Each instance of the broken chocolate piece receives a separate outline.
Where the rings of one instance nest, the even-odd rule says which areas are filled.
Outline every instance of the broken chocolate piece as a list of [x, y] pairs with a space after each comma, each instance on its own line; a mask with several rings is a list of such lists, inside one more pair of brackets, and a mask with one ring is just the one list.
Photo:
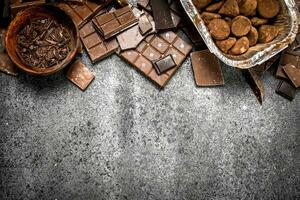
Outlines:
[[[192, 48], [190, 44], [181, 39], [178, 35], [171, 31], [170, 31], [159, 34], [154, 34], [146, 37], [144, 41], [140, 43], [136, 49], [132, 50], [128, 50], [121, 53], [120, 57], [127, 61], [139, 71], [152, 81], [163, 88], [172, 77], [188, 55]], [[153, 62], [166, 56], [171, 54], [177, 66], [160, 75], [157, 74], [153, 66], [152, 62]]]
[[295, 88], [289, 83], [283, 80], [281, 80], [276, 90], [276, 93], [287, 99], [291, 101], [295, 98], [296, 90], [296, 88]]
[[283, 69], [287, 76], [296, 88], [300, 87], [300, 69], [296, 68], [294, 65], [288, 64], [283, 67]]
[[280, 58], [280, 54], [278, 54], [268, 60], [262, 64], [254, 67], [251, 69], [253, 70], [260, 76], [262, 76], [264, 72], [265, 72], [273, 66], [277, 65], [278, 66]]
[[86, 89], [94, 79], [95, 77], [91, 71], [79, 60], [76, 60], [70, 67], [70, 68], [67, 73], [67, 78], [76, 85], [83, 91], [86, 90]]
[[158, 60], [153, 63], [153, 65], [158, 75], [160, 75], [165, 72], [177, 66], [176, 65], [176, 64], [171, 55], [169, 55], [165, 57]]
[[218, 58], [208, 50], [203, 50], [196, 52], [192, 52], [191, 56], [192, 60], [192, 65], [195, 79], [197, 87], [198, 86], [219, 86], [224, 85], [224, 81], [220, 63], [219, 62]]
[[81, 28], [79, 32], [81, 40], [92, 62], [93, 63], [97, 62], [106, 57], [117, 51], [118, 47], [118, 44], [115, 38], [107, 40], [104, 40], [97, 32], [93, 26], [92, 22], [89, 22]]
[[139, 20], [139, 28], [142, 35], [144, 35], [148, 32], [152, 30], [152, 25], [150, 21], [147, 16], [148, 15], [144, 15], [140, 17]]
[[287, 77], [284, 72], [283, 70], [283, 66], [290, 64], [294, 66], [299, 69], [300, 69], [300, 52], [292, 51], [291, 51], [287, 49], [282, 54], [278, 68], [276, 74], [276, 78], [285, 79], [287, 79]]
[[240, 11], [239, 12], [239, 7], [237, 1], [238, 0], [226, 0], [226, 1], [223, 5], [219, 11], [219, 14], [228, 15], [226, 16], [234, 17], [239, 15]]
[[158, 30], [164, 30], [168, 29], [175, 28], [172, 18], [168, 2], [168, 0], [150, 0], [153, 15], [157, 31]]
[[9, 57], [6, 53], [0, 53], [0, 71], [1, 71], [9, 75], [15, 76], [19, 75], [18, 74], [16, 67], [12, 62]]
[[262, 104], [264, 100], [265, 94], [264, 85], [260, 77], [260, 76], [255, 70], [251, 69], [246, 69], [248, 70], [243, 70], [243, 74], [245, 78], [255, 95], [260, 104]]
[[137, 24], [138, 20], [135, 16], [130, 7], [131, 6], [127, 6], [122, 8], [121, 8], [112, 12], [111, 12], [96, 16], [93, 20], [93, 22], [96, 28], [102, 36], [106, 39], [108, 39], [129, 28]]

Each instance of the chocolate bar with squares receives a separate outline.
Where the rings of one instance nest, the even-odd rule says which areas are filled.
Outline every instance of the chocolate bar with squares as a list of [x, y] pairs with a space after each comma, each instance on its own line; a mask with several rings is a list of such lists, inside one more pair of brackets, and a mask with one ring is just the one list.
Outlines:
[[67, 73], [67, 78], [77, 86], [83, 91], [86, 90], [86, 89], [94, 79], [95, 77], [93, 73], [79, 60], [77, 60], [71, 65]]
[[[136, 49], [132, 50], [128, 50], [121, 53], [119, 56], [131, 64], [135, 68], [144, 75], [159, 86], [164, 87], [187, 57], [192, 48], [190, 44], [186, 42], [182, 39], [175, 33], [170, 31], [159, 34], [154, 34], [147, 37], [145, 39]], [[153, 66], [152, 62], [153, 62], [162, 58], [169, 55], [171, 55], [174, 60], [177, 66], [173, 68], [160, 75], [157, 74]]]
[[70, 15], [73, 20], [78, 27], [79, 28], [80, 28], [86, 24], [88, 22], [101, 10], [109, 3], [113, 0], [104, 1], [106, 2], [99, 2], [86, 0], [83, 4], [79, 4], [67, 2], [62, 2], [58, 4], [58, 7], [65, 11], [66, 13]]
[[106, 57], [117, 51], [118, 47], [118, 44], [115, 38], [107, 40], [104, 40], [102, 37], [95, 29], [92, 22], [89, 22], [81, 28], [79, 32], [81, 40], [93, 64], [94, 63]]
[[284, 80], [281, 80], [278, 85], [277, 90], [276, 88], [276, 93], [287, 99], [291, 101], [295, 98], [296, 91], [296, 87], [295, 89], [291, 84]]
[[192, 52], [191, 56], [192, 60], [192, 65], [195, 79], [197, 87], [198, 86], [206, 86], [204, 87], [213, 86], [219, 86], [224, 85], [224, 81], [220, 63], [217, 57], [208, 50], [201, 50], [203, 51]]
[[129, 5], [125, 7], [121, 8], [111, 12], [96, 16], [93, 20], [93, 22], [96, 28], [102, 36], [106, 39], [108, 39], [129, 28], [137, 24], [138, 22], [138, 18], [136, 18]]
[[299, 88], [300, 86], [300, 69], [299, 69], [294, 66], [290, 64], [286, 65], [283, 68], [284, 71], [287, 76], [296, 88]]
[[300, 52], [292, 51], [288, 49], [282, 53], [279, 65], [276, 73], [276, 77], [282, 79], [287, 79], [287, 77], [284, 72], [282, 67], [288, 64], [294, 65], [296, 68], [300, 69]]

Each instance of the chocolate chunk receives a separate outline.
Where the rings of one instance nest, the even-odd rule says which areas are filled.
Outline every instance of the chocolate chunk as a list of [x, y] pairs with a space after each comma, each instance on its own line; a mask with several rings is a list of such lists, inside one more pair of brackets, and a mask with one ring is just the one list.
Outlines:
[[131, 6], [128, 6], [121, 8], [112, 12], [111, 12], [96, 16], [93, 20], [93, 22], [96, 28], [102, 36], [106, 39], [108, 39], [129, 28], [137, 24], [138, 24], [138, 20], [135, 16], [130, 7]]
[[118, 48], [118, 44], [115, 38], [107, 40], [104, 40], [97, 32], [94, 28], [92, 22], [89, 22], [80, 29], [80, 37], [83, 44], [92, 62], [93, 63], [94, 63], [110, 55], [115, 52]]
[[[142, 43], [140, 43], [136, 49], [132, 50], [128, 50], [121, 53], [119, 56], [128, 62], [148, 78], [159, 86], [164, 87], [174, 74], [186, 58], [193, 47], [188, 43], [181, 39], [178, 35], [171, 31], [170, 31], [159, 34], [154, 34], [147, 37], [145, 39]], [[177, 66], [160, 75], [157, 74], [153, 66], [152, 62], [153, 62], [166, 56], [171, 54]]]
[[257, 9], [259, 14], [264, 18], [272, 18], [278, 15], [280, 10], [280, 5], [279, 0], [257, 0]]
[[221, 67], [219, 61], [215, 55], [213, 54], [208, 50], [203, 50], [201, 51], [193, 52], [191, 55], [192, 61], [192, 65], [195, 79], [197, 87], [198, 86], [219, 86], [224, 85], [224, 81], [222, 72]]
[[209, 31], [213, 38], [219, 40], [223, 40], [228, 38], [230, 34], [230, 28], [228, 24], [227, 24], [225, 20], [221, 19], [215, 19], [211, 21], [210, 22], [208, 26]]
[[207, 7], [206, 8], [205, 10], [209, 12], [216, 12], [217, 11], [223, 6], [224, 2], [225, 1], [219, 1], [221, 2], [217, 2], [212, 4]]
[[257, 6], [257, 0], [240, 0], [239, 6], [240, 10], [240, 13], [245, 16], [249, 16], [253, 14], [256, 10]]
[[246, 36], [248, 38], [249, 42], [249, 44], [250, 48], [251, 46], [255, 46], [257, 44], [258, 38], [259, 36], [257, 31], [256, 28], [255, 28], [252, 26], [250, 31], [249, 32]]
[[72, 18], [77, 26], [80, 28], [83, 26], [93, 18], [99, 11], [103, 10], [103, 9], [106, 5], [112, 1], [113, 0], [108, 0], [104, 2], [100, 2], [86, 1], [82, 4], [76, 4], [68, 2], [62, 2], [58, 4], [58, 8], [59, 7], [72, 17]]
[[142, 35], [144, 35], [148, 32], [152, 30], [152, 25], [150, 21], [147, 16], [148, 15], [144, 15], [140, 17], [139, 20], [139, 28]]
[[285, 50], [282, 54], [278, 68], [276, 73], [276, 77], [282, 79], [287, 79], [287, 77], [284, 72], [283, 70], [283, 66], [290, 64], [294, 66], [299, 69], [300, 69], [300, 53], [298, 52], [293, 51]]
[[150, 0], [138, 0], [137, 5], [146, 10], [149, 12], [151, 11]]
[[247, 17], [241, 16], [237, 16], [232, 20], [231, 31], [235, 36], [240, 37], [247, 35], [251, 29], [251, 22]]
[[295, 88], [289, 83], [283, 80], [281, 80], [276, 90], [276, 93], [287, 99], [291, 101], [295, 98], [296, 90], [296, 88]]
[[171, 55], [169, 55], [165, 57], [158, 60], [154, 62], [153, 61], [153, 65], [158, 75], [160, 75], [165, 72], [177, 66], [176, 65], [176, 64]]
[[255, 70], [251, 69], [246, 69], [248, 70], [243, 70], [243, 74], [245, 78], [255, 95], [260, 104], [262, 104], [264, 100], [265, 94], [264, 84], [260, 78], [260, 76]]
[[212, 20], [217, 19], [221, 19], [221, 15], [214, 13], [207, 12], [203, 12], [201, 15], [201, 17], [205, 23], [205, 24], [209, 24]]
[[223, 5], [219, 11], [219, 14], [228, 15], [226, 16], [234, 17], [239, 15], [239, 13], [240, 13], [238, 4], [236, 0], [226, 0], [226, 1]]
[[239, 55], [243, 54], [247, 52], [249, 48], [249, 42], [248, 38], [244, 36], [237, 40], [233, 47], [230, 49], [229, 53], [233, 55]]
[[225, 53], [229, 53], [228, 52], [235, 44], [237, 40], [235, 39], [237, 38], [231, 37], [227, 38], [229, 39], [218, 41], [217, 39], [216, 44], [219, 48], [220, 49]]
[[287, 76], [296, 88], [300, 87], [300, 69], [296, 68], [294, 65], [288, 64], [283, 67], [283, 69]]
[[279, 28], [277, 26], [271, 25], [264, 25], [260, 26], [260, 27], [258, 31], [259, 35], [259, 42], [262, 43], [267, 43], [272, 41], [273, 40], [278, 36], [279, 32]]
[[94, 79], [95, 77], [91, 71], [79, 60], [76, 60], [70, 67], [70, 68], [67, 73], [67, 78], [76, 85], [83, 91], [86, 90], [86, 89]]
[[0, 71], [1, 71], [9, 75], [15, 76], [19, 75], [18, 74], [17, 70], [15, 66], [12, 62], [9, 57], [6, 53], [0, 53]]
[[168, 0], [150, 0], [151, 8], [152, 6], [152, 11], [155, 23], [156, 29], [159, 30], [163, 30], [168, 29], [175, 28], [172, 18], [168, 2]]

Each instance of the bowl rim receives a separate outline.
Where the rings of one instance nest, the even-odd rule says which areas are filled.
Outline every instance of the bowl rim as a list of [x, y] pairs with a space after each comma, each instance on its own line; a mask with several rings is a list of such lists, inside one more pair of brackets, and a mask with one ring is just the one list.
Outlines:
[[298, 31], [299, 17], [298, 10], [293, 0], [282, 0], [285, 4], [289, 13], [291, 29], [288, 35], [282, 40], [280, 45], [276, 44], [272, 44], [268, 47], [261, 51], [256, 53], [249, 58], [242, 60], [234, 60], [226, 57], [224, 53], [219, 50], [212, 38], [204, 22], [200, 16], [200, 14], [192, 2], [192, 0], [180, 0], [182, 6], [185, 12], [195, 27], [198, 33], [200, 34], [211, 53], [215, 54], [222, 62], [229, 66], [242, 69], [248, 69], [255, 66], [263, 63], [282, 51], [287, 48], [289, 44], [293, 42], [295, 38]]
[[[32, 6], [21, 11], [17, 13], [15, 17], [10, 23], [6, 32], [5, 40], [6, 50], [8, 55], [14, 64], [22, 71], [29, 74], [39, 76], [45, 76], [50, 75], [62, 70], [63, 69], [70, 64], [71, 61], [75, 58], [79, 44], [80, 40], [79, 39], [79, 31], [77, 26], [73, 19], [63, 10], [57, 6], [50, 4], [44, 4], [42, 5], [38, 5]], [[21, 15], [25, 13], [29, 13], [29, 14], [34, 10], [39, 8], [41, 8], [50, 11], [48, 12], [52, 12], [55, 10], [59, 10], [71, 23], [73, 27], [75, 32], [74, 43], [75, 44], [73, 49], [71, 50], [66, 58], [58, 64], [48, 68], [36, 68], [40, 70], [33, 70], [32, 68], [21, 62], [21, 63], [13, 56], [11, 51], [15, 51], [15, 49], [11, 49], [7, 44], [11, 41], [9, 41], [9, 36], [13, 31], [15, 27], [16, 22], [20, 17]]]

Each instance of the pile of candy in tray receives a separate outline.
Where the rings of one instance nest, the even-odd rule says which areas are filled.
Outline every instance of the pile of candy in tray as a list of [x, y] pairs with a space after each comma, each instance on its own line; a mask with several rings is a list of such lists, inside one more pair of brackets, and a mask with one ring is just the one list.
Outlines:
[[[178, 0], [138, 0], [136, 8], [125, 0], [51, 0], [34, 0], [30, 1], [14, 0], [10, 1], [5, 0], [0, 3], [1, 24], [0, 35], [0, 71], [17, 77], [18, 71], [5, 52], [5, 30], [9, 23], [18, 12], [31, 6], [52, 3], [66, 12], [73, 20], [79, 29], [81, 44], [75, 61], [68, 67], [67, 78], [84, 91], [96, 77], [80, 60], [84, 48], [92, 63], [97, 63], [109, 56], [115, 54], [125, 61], [160, 88], [164, 88], [188, 56], [191, 56], [195, 82], [198, 87], [209, 87], [225, 85], [220, 62], [216, 56], [210, 53], [194, 26], [185, 15], [183, 10]], [[300, 85], [300, 54], [297, 50], [300, 46], [300, 34], [298, 34], [295, 41], [284, 51], [262, 64], [246, 70], [241, 70], [261, 105], [265, 98], [264, 86], [261, 77], [271, 67], [277, 68], [276, 77], [280, 79], [276, 92], [287, 99], [293, 100]], [[224, 4], [231, 0], [223, 0]], [[183, 33], [188, 37], [182, 37]]]

